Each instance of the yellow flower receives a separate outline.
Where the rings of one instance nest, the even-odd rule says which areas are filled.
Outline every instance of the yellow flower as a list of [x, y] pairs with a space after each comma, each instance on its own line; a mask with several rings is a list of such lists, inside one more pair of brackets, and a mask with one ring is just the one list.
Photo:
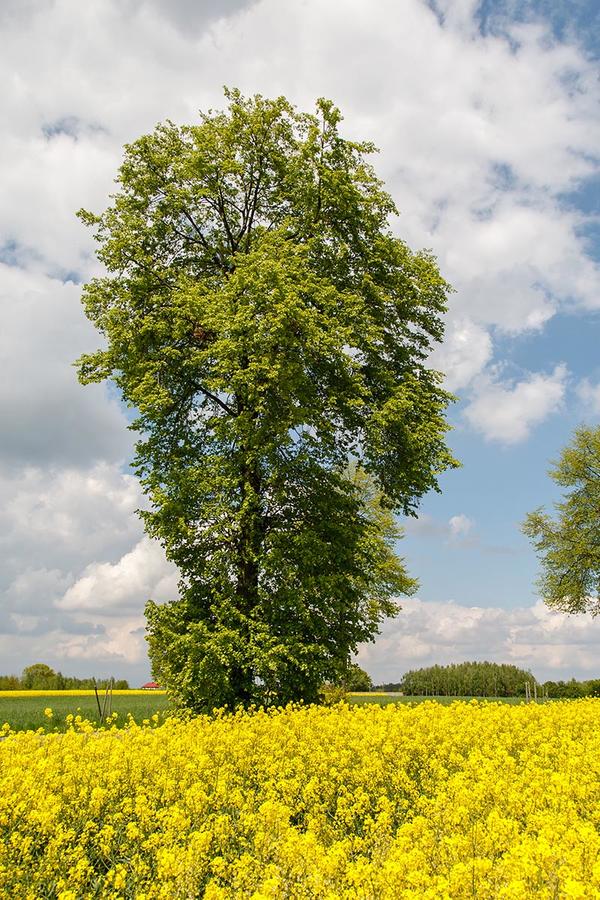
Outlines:
[[485, 900], [522, 900], [539, 897], [600, 897], [600, 699], [537, 705], [465, 702], [444, 706], [431, 702], [416, 705], [305, 707], [167, 720], [151, 727], [130, 720], [125, 731], [99, 731], [78, 715], [65, 734], [3, 731], [0, 753], [0, 877], [0, 896], [34, 898], [45, 893], [50, 882], [63, 900], [93, 894], [117, 898], [132, 896], [154, 900], [191, 896], [218, 898], [364, 898], [436, 900], [475, 896]]

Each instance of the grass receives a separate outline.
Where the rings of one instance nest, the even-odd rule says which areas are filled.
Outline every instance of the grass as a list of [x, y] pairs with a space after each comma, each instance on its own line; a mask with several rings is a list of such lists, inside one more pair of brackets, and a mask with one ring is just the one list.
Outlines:
[[[34, 696], [9, 697], [7, 691], [0, 699], [0, 729], [3, 723], [8, 723], [12, 729], [20, 731], [33, 730], [43, 727], [48, 730], [64, 731], [66, 727], [66, 718], [68, 714], [79, 715], [93, 723], [98, 724], [99, 720], [98, 708], [94, 694], [71, 696], [63, 696], [38, 693]], [[112, 710], [118, 713], [117, 725], [125, 725], [129, 712], [138, 723], [158, 712], [163, 719], [170, 711], [168, 699], [164, 694], [157, 694], [149, 692], [144, 695], [121, 692], [113, 695]], [[49, 707], [53, 712], [53, 716], [50, 720], [43, 711]], [[103, 691], [100, 695], [101, 704], [103, 699]]]

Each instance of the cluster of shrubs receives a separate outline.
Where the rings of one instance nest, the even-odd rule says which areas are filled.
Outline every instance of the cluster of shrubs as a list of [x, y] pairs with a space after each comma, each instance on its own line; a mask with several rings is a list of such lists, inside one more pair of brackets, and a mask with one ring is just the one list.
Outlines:
[[[0, 690], [78, 690], [93, 689], [94, 687], [105, 688], [108, 684], [108, 679], [80, 678], [65, 676], [60, 672], [56, 672], [46, 664], [36, 663], [24, 669], [21, 676], [13, 675], [0, 675]], [[122, 679], [113, 681], [113, 688], [117, 690], [128, 690], [129, 686], [126, 680]]]

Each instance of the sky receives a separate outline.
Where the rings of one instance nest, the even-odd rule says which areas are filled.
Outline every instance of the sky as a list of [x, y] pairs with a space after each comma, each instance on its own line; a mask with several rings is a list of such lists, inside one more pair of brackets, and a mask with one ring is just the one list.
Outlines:
[[441, 493], [426, 496], [417, 519], [409, 520], [399, 550], [421, 587], [373, 643], [360, 648], [358, 659], [376, 681], [397, 681], [406, 670], [439, 662], [485, 659], [529, 667], [539, 679], [600, 676], [600, 619], [550, 612], [536, 592], [537, 559], [519, 527], [528, 511], [557, 501], [559, 494], [546, 474], [579, 423], [600, 423], [600, 81], [600, 14], [595, 0], [295, 0], [3, 0], [0, 4], [0, 111], [5, 124], [0, 149], [0, 364], [0, 672], [16, 672], [40, 660], [67, 674], [124, 677], [136, 686], [151, 676], [145, 648], [143, 607], [148, 597], [163, 602], [177, 596], [177, 574], [159, 546], [145, 537], [136, 511], [144, 501], [130, 468], [132, 437], [116, 392], [105, 385], [79, 386], [72, 361], [100, 344], [80, 306], [81, 284], [100, 271], [90, 235], [74, 216], [78, 208], [105, 209], [125, 143], [153, 130], [160, 120], [194, 123], [200, 110], [224, 107], [223, 85], [271, 97], [284, 94], [301, 109], [312, 110], [317, 97], [329, 97], [342, 109], [345, 136], [373, 141], [381, 150], [373, 162], [401, 212], [391, 226], [413, 249], [430, 248], [453, 289], [446, 324], [446, 339], [431, 358], [458, 399], [450, 411], [450, 444], [463, 467], [441, 477]]

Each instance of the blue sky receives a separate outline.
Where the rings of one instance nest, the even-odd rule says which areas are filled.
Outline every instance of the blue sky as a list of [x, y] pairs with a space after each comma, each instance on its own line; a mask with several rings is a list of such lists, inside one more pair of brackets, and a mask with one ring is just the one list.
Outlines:
[[348, 136], [372, 140], [381, 150], [373, 162], [401, 211], [393, 227], [413, 248], [430, 247], [453, 288], [444, 343], [431, 358], [460, 400], [452, 409], [450, 442], [463, 466], [441, 478], [442, 494], [425, 497], [419, 518], [408, 522], [400, 549], [421, 589], [383, 629], [377, 643], [360, 649], [359, 658], [377, 680], [395, 680], [409, 667], [485, 657], [531, 667], [541, 679], [600, 674], [600, 621], [551, 613], [535, 592], [536, 558], [518, 527], [528, 511], [558, 498], [546, 471], [580, 422], [600, 422], [600, 132], [598, 63], [600, 11], [593, 0], [553, 0], [524, 4], [515, 0], [251, 0], [170, 0], [6, 0], [0, 6], [0, 63], [5, 136], [0, 148], [3, 202], [0, 212], [0, 354], [4, 377], [0, 385], [0, 671], [16, 671], [42, 660], [67, 673], [127, 676], [134, 683], [148, 679], [142, 606], [149, 597], [165, 601], [176, 594], [177, 575], [158, 547], [145, 538], [134, 510], [143, 502], [129, 468], [131, 434], [114, 390], [78, 386], [71, 363], [98, 341], [79, 308], [80, 283], [99, 272], [90, 237], [73, 215], [77, 208], [104, 209], [125, 142], [151, 130], [159, 120], [193, 122], [198, 110], [222, 105], [222, 84], [237, 85], [245, 93], [284, 94], [304, 110], [326, 95], [341, 107]]

